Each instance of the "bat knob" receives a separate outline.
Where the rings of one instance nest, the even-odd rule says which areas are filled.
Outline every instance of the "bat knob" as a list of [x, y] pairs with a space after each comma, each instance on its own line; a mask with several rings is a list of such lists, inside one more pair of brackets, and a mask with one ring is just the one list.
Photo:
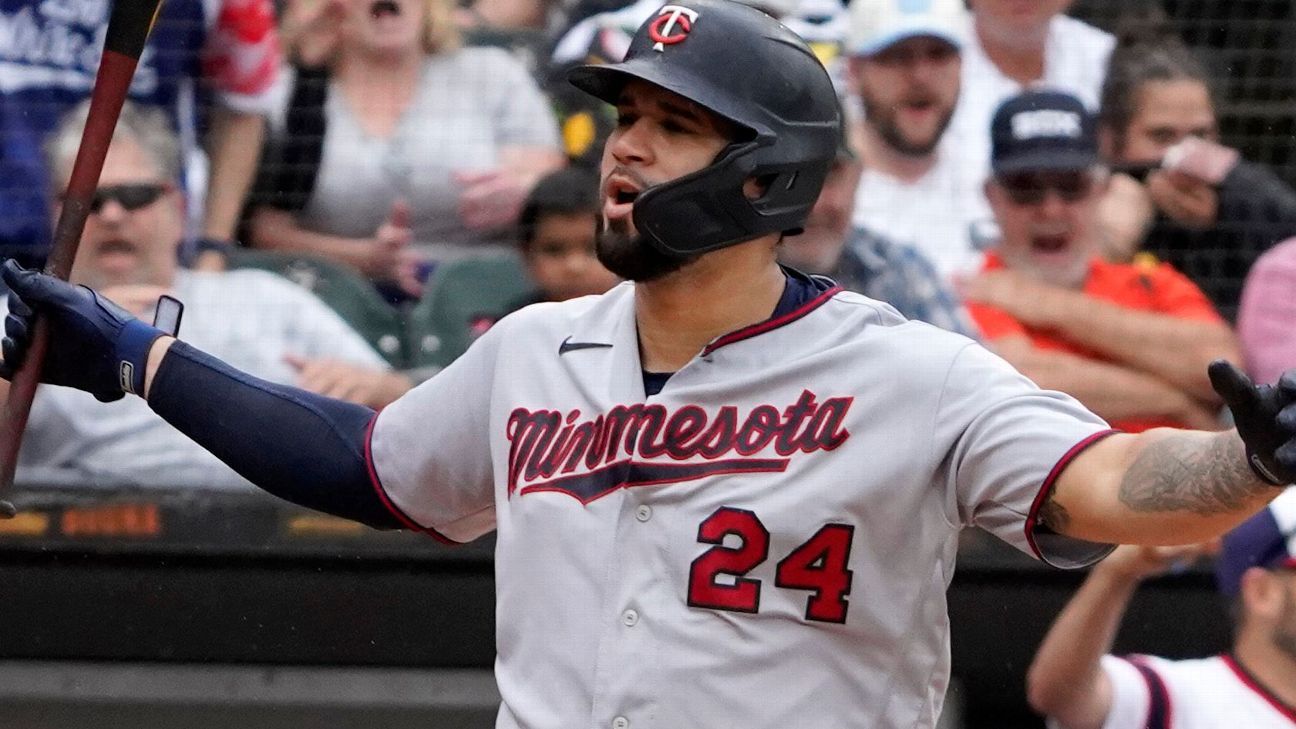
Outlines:
[[19, 512], [12, 502], [0, 499], [0, 519], [11, 519]]

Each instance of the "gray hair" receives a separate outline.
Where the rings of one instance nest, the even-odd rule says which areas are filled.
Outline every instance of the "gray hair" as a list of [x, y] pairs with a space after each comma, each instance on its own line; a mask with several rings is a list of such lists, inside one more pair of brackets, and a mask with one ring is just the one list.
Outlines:
[[[166, 113], [158, 108], [141, 106], [127, 100], [123, 106], [112, 139], [113, 143], [126, 138], [138, 145], [153, 161], [164, 180], [174, 181], [179, 179], [182, 170], [180, 142]], [[88, 99], [66, 113], [52, 134], [46, 139], [43, 149], [53, 185], [62, 185], [64, 176], [70, 173], [88, 117], [90, 103]]]

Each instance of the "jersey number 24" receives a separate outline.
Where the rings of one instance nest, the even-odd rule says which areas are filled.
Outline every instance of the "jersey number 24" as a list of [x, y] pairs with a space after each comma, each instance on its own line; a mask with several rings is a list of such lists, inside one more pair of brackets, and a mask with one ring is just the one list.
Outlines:
[[[744, 576], [769, 558], [770, 533], [752, 511], [722, 506], [699, 525], [698, 542], [715, 545], [691, 562], [687, 602], [690, 606], [750, 613], [758, 613], [762, 581]], [[806, 601], [805, 619], [833, 623], [845, 623], [853, 572], [847, 568], [852, 544], [854, 527], [846, 524], [828, 523], [784, 557], [776, 566], [775, 585], [780, 588], [811, 591]], [[731, 534], [739, 539], [738, 546], [725, 546], [724, 539]], [[717, 582], [719, 574], [734, 577], [732, 584]]]

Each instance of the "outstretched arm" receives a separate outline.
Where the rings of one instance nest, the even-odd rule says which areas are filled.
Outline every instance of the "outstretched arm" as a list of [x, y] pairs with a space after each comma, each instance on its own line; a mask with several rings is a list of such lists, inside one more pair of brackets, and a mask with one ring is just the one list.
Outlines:
[[41, 381], [83, 389], [104, 401], [119, 399], [129, 392], [145, 395], [155, 412], [249, 480], [275, 495], [303, 506], [386, 529], [405, 526], [374, 481], [366, 454], [368, 429], [376, 414], [368, 408], [257, 379], [155, 330], [91, 290], [16, 267], [11, 261], [3, 266], [4, 279], [11, 289], [10, 312], [6, 319], [0, 375], [8, 379], [23, 360], [29, 344], [33, 311], [49, 319], [51, 335]]
[[1122, 546], [1093, 568], [1086, 580], [1061, 612], [1043, 640], [1027, 674], [1027, 699], [1035, 710], [1054, 719], [1065, 729], [1101, 729], [1111, 709], [1113, 696], [1111, 680], [1101, 668], [1100, 659], [1109, 652], [1129, 603], [1142, 580], [1165, 571], [1175, 562], [1196, 557], [1204, 550], [1200, 544], [1186, 547], [1163, 548]]
[[1278, 496], [1282, 488], [1296, 479], [1296, 372], [1288, 372], [1277, 385], [1256, 387], [1234, 366], [1219, 361], [1210, 366], [1211, 381], [1230, 406], [1239, 428], [1221, 433], [1156, 429], [1136, 435], [1115, 435], [1096, 444], [1067, 465], [1039, 512], [1042, 524], [1059, 533], [1092, 541], [1122, 544], [1168, 545], [1203, 542], [1222, 534]]

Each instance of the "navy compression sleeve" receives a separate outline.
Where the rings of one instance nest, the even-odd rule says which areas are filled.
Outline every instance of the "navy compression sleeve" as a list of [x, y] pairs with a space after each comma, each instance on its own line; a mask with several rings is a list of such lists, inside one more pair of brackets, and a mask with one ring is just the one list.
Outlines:
[[252, 377], [178, 340], [172, 345], [154, 377], [148, 396], [149, 406], [164, 419], [255, 484], [274, 495], [306, 507], [384, 529], [403, 526], [384, 504], [370, 473], [365, 453], [368, 428], [376, 413], [368, 408]]

